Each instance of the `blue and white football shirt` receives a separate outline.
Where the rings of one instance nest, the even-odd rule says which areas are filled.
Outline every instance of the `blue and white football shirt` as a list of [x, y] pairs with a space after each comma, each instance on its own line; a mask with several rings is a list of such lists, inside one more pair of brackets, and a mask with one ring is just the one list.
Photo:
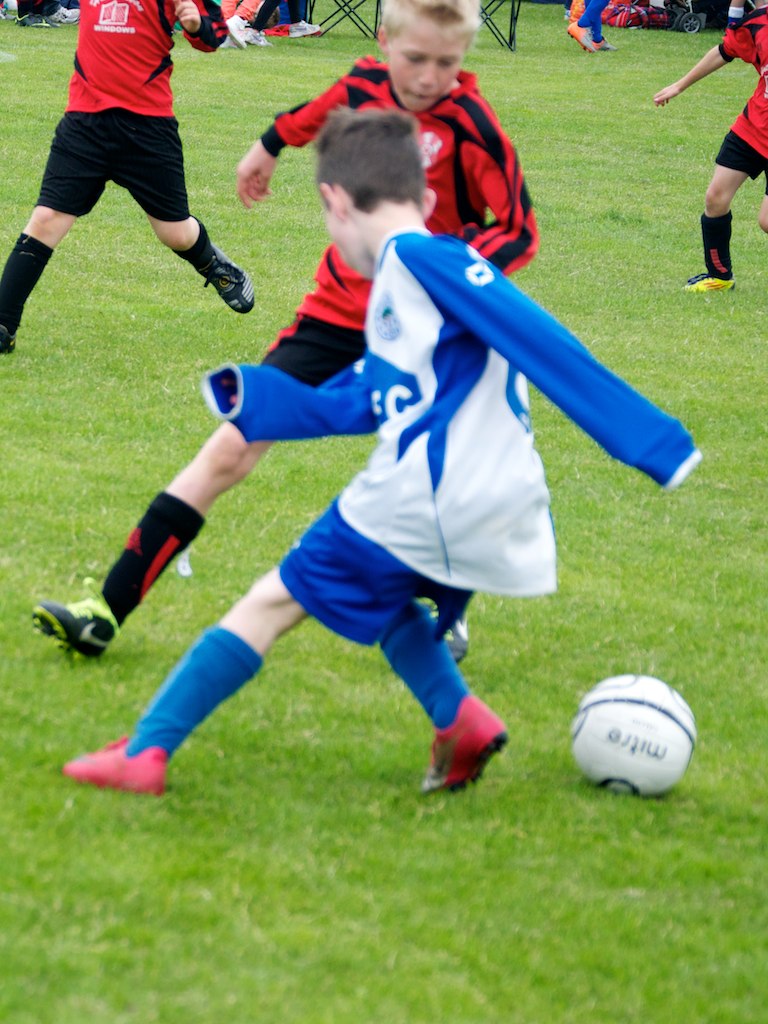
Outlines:
[[528, 398], [528, 379], [616, 459], [641, 470], [669, 490], [683, 481], [701, 457], [686, 429], [597, 361], [570, 332], [461, 240], [417, 230], [396, 233], [385, 239], [376, 269], [366, 322], [367, 353], [359, 373], [344, 373], [316, 390], [270, 367], [223, 367], [207, 375], [202, 388], [213, 413], [234, 423], [248, 441], [290, 439], [378, 431], [379, 442], [367, 465], [342, 492], [337, 506], [348, 525], [424, 576], [456, 588], [522, 596], [547, 593], [555, 589], [555, 545], [542, 462], [533, 445]]
[[[387, 241], [377, 268], [366, 321], [367, 354], [362, 374], [378, 421], [379, 443], [366, 467], [343, 492], [338, 503], [341, 514], [352, 527], [425, 576], [459, 588], [517, 595], [543, 594], [556, 589], [555, 544], [542, 462], [532, 443], [526, 379], [497, 352], [470, 331], [462, 320], [472, 323], [472, 303], [496, 277], [489, 265], [463, 243], [447, 246], [425, 233], [402, 235]], [[421, 281], [430, 279], [435, 263], [448, 259], [453, 265], [445, 268], [457, 293], [466, 289], [466, 316], [460, 319], [435, 302]]]

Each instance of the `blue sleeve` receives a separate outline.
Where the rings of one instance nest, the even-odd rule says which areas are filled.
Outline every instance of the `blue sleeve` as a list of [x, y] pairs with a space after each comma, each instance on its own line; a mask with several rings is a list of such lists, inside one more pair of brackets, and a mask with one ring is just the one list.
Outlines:
[[455, 323], [498, 352], [613, 457], [645, 473], [666, 488], [676, 487], [702, 458], [691, 437], [679, 421], [666, 414], [594, 358], [575, 336], [466, 245], [450, 238], [413, 235], [397, 240], [397, 255], [424, 288], [446, 321]]
[[227, 364], [209, 372], [203, 377], [202, 390], [206, 403], [216, 417], [231, 422], [239, 429], [246, 441], [301, 440], [325, 436], [366, 434], [376, 431], [377, 424], [372, 408], [370, 394], [360, 374], [347, 371], [329, 381], [328, 385], [316, 388], [296, 380], [282, 371], [272, 367]]

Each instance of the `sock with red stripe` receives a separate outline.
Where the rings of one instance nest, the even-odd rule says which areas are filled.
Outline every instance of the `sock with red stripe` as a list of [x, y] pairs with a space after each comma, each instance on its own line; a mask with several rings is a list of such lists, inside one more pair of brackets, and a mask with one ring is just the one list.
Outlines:
[[729, 210], [727, 214], [717, 217], [712, 217], [702, 214], [701, 223], [705, 260], [708, 274], [713, 277], [723, 279], [729, 279], [733, 277], [730, 250], [730, 244], [732, 224], [732, 214]]
[[119, 624], [139, 605], [148, 591], [173, 558], [190, 544], [204, 524], [204, 517], [184, 501], [162, 491], [152, 502], [143, 517], [128, 537], [124, 550], [110, 571], [102, 589], [102, 594]]

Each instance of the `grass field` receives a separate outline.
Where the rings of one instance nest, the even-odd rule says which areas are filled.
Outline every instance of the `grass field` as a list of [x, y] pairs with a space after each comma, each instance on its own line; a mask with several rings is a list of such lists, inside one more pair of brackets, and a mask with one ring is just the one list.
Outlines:
[[[256, 361], [308, 286], [324, 240], [309, 150], [284, 153], [269, 202], [246, 214], [234, 192], [234, 165], [275, 114], [324, 89], [370, 46], [353, 28], [337, 28], [326, 37], [206, 56], [179, 42], [174, 78], [192, 205], [216, 242], [253, 273], [258, 305], [249, 317], [236, 316], [154, 240], [138, 208], [114, 187], [61, 245], [28, 305], [14, 357], [0, 360], [0, 757], [3, 884], [0, 893], [0, 1020], [5, 1024], [636, 1024], [762, 1024], [766, 1019], [766, 570], [766, 242], [756, 222], [763, 184], [747, 184], [734, 201], [735, 292], [706, 298], [682, 294], [684, 279], [703, 269], [698, 222], [715, 152], [756, 81], [748, 66], [730, 66], [659, 111], [652, 93], [682, 75], [720, 36], [613, 30], [617, 54], [584, 55], [565, 35], [561, 7], [525, 4], [514, 55], [499, 48], [485, 29], [468, 60], [518, 147], [540, 221], [542, 252], [518, 282], [568, 324], [601, 359], [686, 423], [706, 457], [684, 489], [669, 495], [608, 458], [537, 394], [532, 414], [551, 489], [559, 541], [560, 592], [547, 600], [516, 602], [479, 595], [473, 605], [468, 681], [508, 720], [511, 746], [471, 792], [425, 800], [417, 792], [431, 740], [427, 721], [376, 651], [354, 647], [310, 623], [278, 645], [261, 675], [200, 729], [172, 763], [168, 795], [160, 800], [78, 788], [59, 774], [62, 762], [125, 732], [189, 642], [279, 557], [365, 458], [371, 441], [338, 439], [275, 449], [250, 480], [220, 500], [193, 549], [191, 580], [168, 571], [103, 660], [69, 662], [31, 630], [30, 609], [39, 598], [76, 599], [86, 575], [102, 578], [138, 516], [213, 429], [197, 390], [201, 372], [227, 359]], [[684, 783], [661, 801], [616, 797], [588, 786], [571, 761], [568, 726], [580, 696], [598, 680], [623, 671], [657, 674], [679, 688], [697, 714], [700, 742]], [[64, 107], [75, 41], [73, 29], [27, 32], [1, 21], [0, 260], [5, 258], [35, 201], [52, 131]]]

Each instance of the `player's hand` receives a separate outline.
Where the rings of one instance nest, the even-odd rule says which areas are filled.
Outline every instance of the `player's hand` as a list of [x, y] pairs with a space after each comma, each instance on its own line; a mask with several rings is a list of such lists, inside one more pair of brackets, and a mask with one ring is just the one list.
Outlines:
[[237, 165], [237, 193], [245, 208], [251, 208], [254, 202], [262, 201], [272, 194], [269, 185], [277, 163], [276, 158], [270, 155], [259, 139]]
[[653, 101], [656, 106], [664, 106], [672, 99], [678, 95], [681, 91], [676, 83], [661, 90], [654, 96]]
[[174, 4], [176, 19], [181, 25], [183, 29], [191, 34], [195, 34], [199, 31], [201, 24], [201, 14], [194, 0], [174, 0]]

